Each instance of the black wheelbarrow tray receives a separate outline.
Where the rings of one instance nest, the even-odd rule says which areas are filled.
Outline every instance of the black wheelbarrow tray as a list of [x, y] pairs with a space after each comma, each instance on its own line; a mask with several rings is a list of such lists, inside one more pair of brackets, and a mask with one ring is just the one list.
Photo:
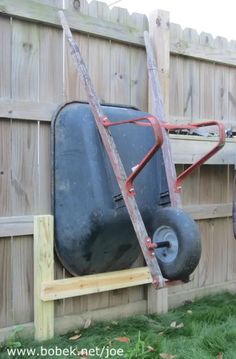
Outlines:
[[[53, 169], [53, 209], [55, 221], [55, 246], [58, 257], [67, 271], [73, 275], [79, 276], [113, 271], [130, 268], [140, 255], [141, 251], [128, 213], [109, 160], [103, 146], [92, 114], [89, 105], [85, 103], [74, 102], [65, 105], [58, 112], [52, 124], [52, 135], [53, 149], [52, 153]], [[155, 254], [164, 277], [170, 280], [186, 280], [196, 267], [199, 262], [201, 253], [201, 242], [198, 227], [192, 218], [182, 210], [171, 207], [167, 180], [161, 147], [139, 174], [135, 181], [136, 200], [149, 236], [156, 245]], [[152, 129], [148, 125], [144, 128], [127, 122], [126, 126], [115, 126], [110, 129], [127, 174], [133, 172], [140, 161], [155, 143]], [[102, 108], [106, 116], [114, 122], [150, 116], [134, 108], [109, 105], [103, 105]], [[195, 166], [190, 166], [190, 170], [178, 177], [177, 182], [177, 190], [184, 177], [193, 170]]]

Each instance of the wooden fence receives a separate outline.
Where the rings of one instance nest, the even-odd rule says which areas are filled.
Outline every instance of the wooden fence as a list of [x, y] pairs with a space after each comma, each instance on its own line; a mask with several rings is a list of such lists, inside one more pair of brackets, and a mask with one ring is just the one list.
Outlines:
[[[64, 41], [57, 14], [57, 8], [66, 7], [66, 15], [79, 43], [97, 92], [103, 102], [136, 106], [143, 110], [151, 110], [152, 99], [149, 95], [143, 32], [148, 26], [147, 17], [139, 14], [129, 15], [125, 9], [117, 8], [110, 10], [105, 4], [97, 2], [51, 0], [46, 1], [0, 0], [0, 41], [2, 48], [0, 54], [0, 202], [0, 314], [0, 337], [4, 339], [14, 325], [30, 322], [24, 328], [31, 330], [33, 317], [33, 214], [49, 214], [51, 210], [51, 198], [50, 121], [59, 104], [74, 100], [87, 100], [73, 65], [68, 48]], [[232, 183], [235, 159], [234, 152], [235, 139], [227, 140], [224, 152], [213, 160], [213, 164], [205, 165], [187, 180], [183, 188], [183, 200], [185, 208], [199, 222], [203, 243], [202, 259], [189, 284], [159, 291], [155, 294], [145, 286], [136, 287], [58, 301], [56, 308], [57, 323], [55, 328], [61, 332], [80, 325], [88, 317], [95, 319], [110, 318], [145, 312], [151, 307], [163, 311], [186, 300], [207, 293], [236, 287], [236, 248], [231, 229], [231, 209]], [[183, 29], [176, 25], [169, 26], [168, 13], [158, 11], [150, 25], [150, 31], [154, 37], [158, 32], [156, 53], [167, 113], [172, 122], [214, 118], [223, 120], [228, 127], [236, 125], [236, 45], [221, 38], [214, 39], [208, 34], [199, 35], [193, 30]], [[173, 151], [179, 172], [215, 140], [186, 138], [182, 136], [172, 136]], [[65, 278], [67, 274], [60, 264], [56, 263], [56, 278]], [[142, 263], [141, 257], [135, 265]]]

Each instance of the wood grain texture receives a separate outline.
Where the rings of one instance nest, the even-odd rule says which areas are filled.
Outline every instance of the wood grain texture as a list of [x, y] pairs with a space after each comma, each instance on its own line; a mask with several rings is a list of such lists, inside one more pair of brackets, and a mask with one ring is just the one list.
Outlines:
[[38, 165], [37, 161], [38, 157], [38, 128], [37, 123], [20, 121], [12, 121], [12, 145], [11, 174], [12, 198], [12, 215], [31, 215], [37, 213], [38, 209], [38, 201], [39, 197], [38, 188]]
[[17, 100], [38, 100], [39, 73], [39, 38], [38, 29], [36, 24], [29, 24], [18, 20], [14, 20], [12, 27], [12, 97]]
[[45, 216], [35, 216], [34, 219], [34, 313], [35, 335], [35, 339], [40, 341], [54, 337], [54, 303], [50, 301], [44, 304], [41, 299], [41, 286], [44, 281], [53, 280], [54, 274], [54, 230], [53, 217], [49, 215]]
[[[225, 238], [227, 238], [228, 239], [227, 252], [228, 255], [227, 260], [228, 271], [227, 276], [227, 280], [231, 280], [236, 278], [236, 264], [235, 260], [236, 246], [236, 242], [234, 238], [233, 233], [232, 219], [230, 217], [227, 222], [227, 225], [225, 233]], [[227, 173], [227, 200], [232, 201], [233, 186], [233, 182], [235, 171], [235, 167], [233, 166], [228, 166]]]
[[[183, 56], [187, 58], [195, 58], [200, 62], [201, 60], [213, 63], [222, 64], [227, 64], [231, 66], [236, 66], [235, 53], [235, 46], [231, 45], [226, 39], [219, 37], [213, 40], [212, 36], [211, 34], [203, 33], [200, 35], [193, 29], [183, 29], [178, 25], [172, 23], [170, 27], [171, 35], [171, 53], [175, 55], [179, 55]], [[201, 40], [204, 35], [204, 41]]]
[[40, 26], [39, 29], [39, 101], [49, 103], [56, 103], [60, 104], [63, 100], [63, 42], [62, 33], [60, 30], [52, 28], [48, 26]]
[[143, 111], [148, 111], [148, 84], [146, 68], [146, 55], [144, 51], [140, 49], [135, 48], [131, 47], [130, 50], [130, 82], [131, 80], [130, 89], [131, 93], [130, 104], [133, 106], [138, 108]]
[[177, 56], [172, 56], [170, 59], [170, 93], [169, 91], [170, 97], [170, 115], [178, 116], [178, 117], [182, 118], [184, 113], [184, 109], [183, 78], [183, 63], [184, 63], [183, 59]]
[[[35, 101], [30, 101], [26, 99], [22, 100], [9, 99], [1, 98], [0, 101], [0, 110], [1, 118], [0, 116], [1, 122], [4, 118], [9, 119], [18, 119], [23, 120], [34, 121], [51, 122], [53, 115], [59, 107], [59, 103], [55, 103], [43, 102], [44, 101], [37, 102], [37, 98]], [[55, 97], [55, 94], [51, 95]], [[60, 91], [62, 89], [58, 88]]]
[[59, 280], [49, 281], [42, 281], [41, 299], [44, 301], [48, 301], [90, 294], [117, 289], [125, 288], [138, 285], [152, 283], [152, 279], [148, 267], [143, 267], [141, 268], [136, 268], [119, 271], [91, 275]]
[[14, 324], [14, 320], [12, 306], [13, 295], [12, 290], [12, 283], [13, 279], [11, 263], [12, 255], [12, 243], [11, 238], [0, 239], [0, 327], [3, 328]]
[[[38, 186], [38, 126], [37, 122], [12, 120], [11, 135], [11, 177], [12, 209], [11, 213], [13, 216], [24, 215], [31, 215], [37, 212], [38, 208], [39, 195]], [[12, 22], [12, 49], [11, 72], [11, 99], [18, 101], [38, 101], [39, 89], [39, 39], [38, 28], [36, 24], [28, 24], [15, 19]], [[32, 253], [33, 241], [28, 237], [13, 237], [12, 242], [12, 291], [13, 295], [12, 308], [15, 323], [22, 323], [32, 320], [33, 316], [33, 280]]]
[[[183, 90], [184, 108], [183, 115], [191, 119], [189, 122], [197, 121], [199, 118], [199, 88], [200, 84], [199, 69], [200, 65], [199, 62], [193, 59], [183, 58]], [[199, 37], [195, 30], [189, 29], [185, 29], [182, 35], [184, 41], [189, 41], [197, 47], [199, 43]]]
[[12, 216], [10, 217], [0, 217], [0, 238], [15, 236], [23, 236], [33, 234], [33, 216]]
[[32, 297], [33, 289], [33, 244], [32, 236], [23, 236], [19, 239], [14, 237], [12, 245], [12, 276], [13, 298], [13, 308], [14, 324], [21, 324], [26, 323], [31, 321], [33, 317], [33, 295]]
[[0, 35], [1, 50], [0, 57], [0, 97], [7, 98], [11, 97], [11, 85], [10, 87], [11, 81], [11, 44], [12, 28], [11, 23], [9, 18], [5, 18], [1, 16], [0, 19], [0, 26], [1, 30]]
[[[147, 68], [151, 91], [149, 93], [149, 109], [156, 117], [162, 123], [168, 122], [169, 114], [169, 68], [170, 64], [169, 53], [169, 13], [162, 11], [155, 11], [151, 13], [150, 20], [150, 37], [148, 32], [144, 32], [144, 36], [147, 56]], [[162, 150], [165, 171], [167, 174], [167, 181], [171, 206], [176, 207], [181, 207], [181, 201], [180, 194], [175, 190], [176, 184], [176, 171], [172, 156], [171, 143], [167, 132], [163, 127], [162, 132], [163, 139]]]
[[[73, 60], [71, 56], [69, 47], [66, 41], [65, 43], [63, 52], [64, 60], [64, 101], [69, 102], [74, 100], [81, 101], [87, 101], [86, 95], [82, 87], [81, 80], [79, 75], [75, 68]], [[79, 46], [84, 59], [88, 64], [88, 36], [86, 35], [74, 34], [74, 38], [76, 42]]]
[[[209, 137], [178, 135], [170, 135], [171, 144], [173, 156], [173, 160], [175, 164], [192, 164], [203, 156], [216, 146], [218, 142], [218, 136]], [[234, 150], [236, 142], [235, 138], [226, 139], [225, 146], [216, 154], [208, 160], [205, 164], [216, 165], [220, 165], [235, 164], [235, 158]], [[189, 179], [185, 180], [189, 182]], [[216, 128], [214, 126], [214, 131]], [[195, 172], [193, 172], [194, 177]]]
[[[38, 194], [38, 128], [37, 123], [33, 123], [21, 121], [12, 121], [12, 157], [11, 161], [12, 179], [12, 197], [13, 215], [22, 215], [35, 213], [37, 209], [39, 192]], [[29, 100], [38, 101], [39, 75], [39, 41], [37, 25], [33, 24], [29, 25], [17, 20], [13, 20], [12, 51], [12, 98], [16, 100]]]
[[[169, 115], [169, 96], [170, 56], [169, 45], [170, 47], [169, 18], [169, 13], [164, 11], [159, 10], [151, 13], [149, 20], [150, 36], [146, 31], [144, 34], [147, 57], [147, 64], [150, 92], [149, 90], [148, 101], [149, 111], [152, 113], [162, 122], [168, 121]], [[162, 132], [163, 138], [162, 151], [164, 162], [165, 171], [168, 173], [167, 180], [169, 191], [170, 200], [173, 207], [181, 207], [181, 196], [174, 191], [176, 180], [176, 171], [171, 152], [171, 144], [168, 134], [163, 128]], [[168, 289], [163, 289], [160, 291], [155, 292], [149, 284], [147, 292], [148, 313], [163, 313], [168, 311]]]
[[235, 280], [233, 281], [229, 281], [216, 284], [214, 284], [204, 287], [201, 288], [184, 291], [184, 290], [169, 296], [168, 300], [168, 304], [170, 308], [174, 308], [184, 304], [189, 301], [193, 301], [197, 299], [199, 299], [205, 296], [212, 295], [228, 291], [235, 294], [236, 292], [236, 284]]
[[[115, 21], [111, 19], [108, 21], [93, 17], [81, 15], [79, 11], [69, 10], [66, 11], [67, 18], [69, 19], [69, 24], [72, 30], [76, 30], [84, 33], [91, 34], [101, 37], [110, 39], [134, 45], [143, 47], [144, 44], [143, 39], [143, 34], [136, 28], [122, 25], [119, 21]], [[57, 12], [58, 8], [32, 1], [30, 3], [26, 0], [18, 0], [17, 3], [13, 0], [0, 0], [0, 13], [11, 15], [17, 18], [38, 22], [55, 26], [60, 28], [60, 23]]]
[[[100, 102], [107, 103], [110, 101], [110, 70], [111, 48], [111, 41], [107, 40], [99, 39], [95, 37], [89, 36], [88, 43], [88, 69], [93, 83], [99, 98]], [[98, 17], [101, 19], [108, 20], [110, 15], [108, 6], [104, 3], [93, 1], [89, 5], [88, 12], [90, 16]]]
[[0, 216], [6, 216], [11, 215], [12, 211], [12, 203], [11, 180], [11, 161], [12, 143], [11, 135], [12, 123], [11, 121], [2, 119], [0, 122], [0, 189], [1, 187], [0, 196], [0, 201], [1, 205], [0, 210]]

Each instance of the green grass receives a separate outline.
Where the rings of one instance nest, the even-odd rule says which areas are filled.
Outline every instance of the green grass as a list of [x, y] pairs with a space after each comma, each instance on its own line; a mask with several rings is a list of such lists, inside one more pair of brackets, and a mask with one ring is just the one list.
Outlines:
[[[53, 340], [42, 343], [37, 343], [30, 340], [20, 340], [17, 333], [13, 334], [9, 341], [3, 345], [0, 350], [0, 359], [10, 358], [7, 352], [7, 347], [34, 348], [39, 352], [41, 344], [46, 348], [53, 348], [57, 347], [61, 349], [72, 347], [81, 350], [81, 348], [105, 348], [123, 349], [124, 355], [107, 356], [107, 358], [146, 359], [161, 358], [160, 354], [170, 354], [177, 359], [236, 359], [236, 296], [228, 293], [219, 295], [206, 297], [194, 303], [188, 304], [171, 311], [165, 315], [140, 315], [128, 319], [103, 323], [97, 323], [86, 329], [81, 330], [62, 336], [55, 337]], [[45, 359], [54, 358], [59, 358], [51, 353], [41, 357]], [[78, 333], [82, 336], [76, 340], [68, 339]], [[75, 358], [74, 355], [62, 355], [61, 358]], [[42, 358], [36, 354], [27, 357], [32, 358]], [[116, 338], [125, 338], [126, 342], [121, 342]], [[16, 355], [14, 358], [22, 358], [23, 356]], [[106, 351], [101, 358], [106, 358]], [[94, 355], [88, 358], [99, 358]], [[77, 358], [83, 357], [83, 355], [78, 355]]]

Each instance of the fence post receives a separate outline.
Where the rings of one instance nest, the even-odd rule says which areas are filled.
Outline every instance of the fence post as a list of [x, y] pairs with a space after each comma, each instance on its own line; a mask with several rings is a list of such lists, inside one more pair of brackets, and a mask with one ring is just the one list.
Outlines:
[[54, 301], [44, 302], [41, 299], [41, 292], [42, 282], [54, 279], [54, 253], [53, 249], [54, 235], [54, 231], [53, 216], [50, 215], [34, 216], [34, 316], [35, 336], [35, 340], [41, 341], [52, 338], [54, 335]]
[[[170, 33], [169, 16], [169, 12], [164, 11], [160, 10], [156, 10], [151, 13], [149, 20], [149, 32], [152, 42], [155, 59], [157, 63], [160, 85], [162, 93], [165, 111], [165, 117], [168, 122], [169, 112], [169, 79], [170, 57]], [[168, 311], [168, 290], [167, 288], [156, 290], [150, 284], [148, 287], [147, 299], [148, 305], [148, 313], [164, 313]], [[155, 114], [154, 101], [150, 87], [149, 83], [149, 112]]]

